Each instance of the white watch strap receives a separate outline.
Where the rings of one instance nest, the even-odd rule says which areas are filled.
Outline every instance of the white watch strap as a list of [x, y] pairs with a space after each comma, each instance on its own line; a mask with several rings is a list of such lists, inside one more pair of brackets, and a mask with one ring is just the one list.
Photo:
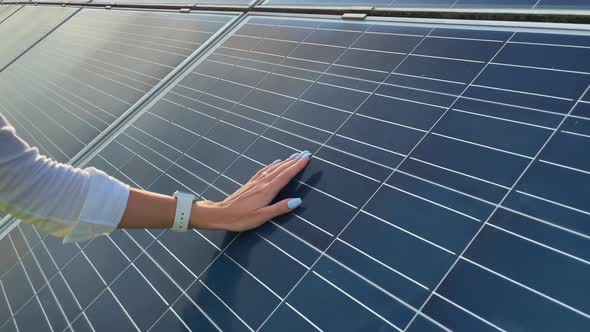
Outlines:
[[172, 225], [171, 230], [181, 232], [186, 232], [190, 221], [190, 217], [194, 200], [196, 199], [196, 196], [192, 194], [176, 191], [173, 195], [177, 200], [174, 222], [173, 227]]

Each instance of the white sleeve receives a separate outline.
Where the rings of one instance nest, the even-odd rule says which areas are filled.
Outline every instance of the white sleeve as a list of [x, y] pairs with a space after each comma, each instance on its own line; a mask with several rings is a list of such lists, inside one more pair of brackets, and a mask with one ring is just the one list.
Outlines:
[[10, 126], [5, 118], [0, 113], [0, 210], [9, 213], [25, 222], [30, 223], [52, 235], [65, 238], [63, 243], [87, 240], [112, 231], [118, 226], [126, 207], [129, 194], [129, 187], [121, 182], [94, 168], [81, 169], [59, 163], [39, 154], [37, 148], [32, 148], [15, 134], [14, 128]]

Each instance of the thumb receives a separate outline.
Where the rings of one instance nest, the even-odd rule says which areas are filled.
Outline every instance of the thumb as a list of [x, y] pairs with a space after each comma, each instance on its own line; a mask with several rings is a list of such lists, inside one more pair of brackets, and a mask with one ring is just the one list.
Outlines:
[[292, 198], [288, 199], [284, 199], [274, 204], [261, 209], [260, 210], [261, 215], [267, 220], [271, 219], [278, 216], [288, 213], [300, 206], [302, 202], [301, 198]]

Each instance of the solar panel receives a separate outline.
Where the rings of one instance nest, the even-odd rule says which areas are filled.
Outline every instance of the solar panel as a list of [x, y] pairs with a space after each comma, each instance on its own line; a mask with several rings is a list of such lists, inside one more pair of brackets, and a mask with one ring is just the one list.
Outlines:
[[[159, 230], [120, 230], [86, 243], [66, 245], [22, 223], [0, 243], [0, 327], [27, 330], [65, 330], [116, 330], [329, 331], [585, 331], [590, 329], [590, 273], [589, 210], [590, 182], [590, 69], [588, 63], [590, 36], [582, 32], [440, 24], [417, 24], [251, 15], [147, 105], [89, 156], [84, 165], [98, 167], [135, 186], [167, 194], [177, 190], [191, 191], [206, 199], [219, 200], [238, 188], [262, 166], [301, 150], [313, 151], [312, 162], [278, 197], [303, 197], [304, 206], [255, 230], [239, 234], [215, 231], [172, 232]], [[130, 72], [120, 71], [117, 79], [132, 79]], [[93, 21], [88, 18], [76, 28], [82, 29]]]
[[[59, 161], [68, 161], [135, 103], [230, 20], [233, 15], [183, 14], [168, 12], [148, 12], [117, 10], [83, 9], [0, 74], [0, 109], [28, 142], [41, 148], [44, 153]], [[10, 25], [8, 21], [21, 19], [36, 27], [39, 20], [52, 18], [51, 13], [60, 14], [60, 21], [75, 10], [71, 8], [45, 7], [26, 7], [0, 26], [6, 35], [14, 35], [15, 26]], [[10, 51], [23, 49], [12, 45], [8, 36]]]
[[16, 5], [4, 5], [0, 4], [0, 23], [10, 16], [22, 6]]
[[9, 17], [0, 24], [0, 37], [2, 40], [0, 47], [0, 69], [5, 67], [20, 54], [39, 40], [47, 33], [52, 30], [76, 11], [74, 8], [38, 7], [25, 6], [18, 11], [14, 15], [10, 16], [17, 6], [11, 7], [0, 7], [10, 9], [10, 11], [3, 10], [1, 16]]
[[503, 1], [491, 0], [372, 0], [368, 1], [356, 0], [335, 1], [333, 0], [305, 0], [301, 1], [287, 0], [267, 0], [262, 4], [267, 5], [288, 5], [299, 6], [303, 5], [310, 6], [364, 6], [387, 7], [410, 7], [449, 8], [499, 8], [522, 9], [590, 9], [590, 1], [586, 0], [510, 0]]

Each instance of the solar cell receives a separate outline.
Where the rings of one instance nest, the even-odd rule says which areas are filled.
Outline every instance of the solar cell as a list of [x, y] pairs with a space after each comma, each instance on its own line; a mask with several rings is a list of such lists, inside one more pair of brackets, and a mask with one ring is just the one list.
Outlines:
[[[79, 152], [102, 131], [141, 98], [231, 19], [230, 15], [182, 14], [169, 12], [111, 11], [96, 9], [83, 9], [0, 74], [0, 109], [27, 141], [41, 148], [44, 153], [59, 161], [68, 161]], [[16, 35], [8, 21], [20, 18], [37, 28], [39, 20], [49, 20], [59, 14], [59, 22], [76, 10], [71, 8], [37, 7], [26, 6], [1, 26], [0, 31], [7, 35]], [[8, 36], [7, 55], [23, 49], [13, 44]], [[42, 33], [35, 33], [38, 40]]]
[[[159, 230], [120, 230], [87, 243], [66, 246], [22, 223], [0, 242], [0, 308], [8, 307], [9, 316], [0, 314], [0, 326], [38, 329], [68, 325], [79, 329], [158, 330], [287, 331], [429, 331], [590, 330], [590, 306], [586, 296], [590, 291], [590, 210], [587, 199], [590, 189], [590, 70], [585, 61], [590, 37], [582, 33], [450, 25], [344, 21], [329, 19], [252, 16], [235, 27], [220, 43], [201, 58], [85, 160], [85, 165], [98, 167], [135, 186], [167, 194], [177, 190], [191, 191], [206, 199], [219, 200], [240, 187], [259, 167], [298, 151], [311, 150], [314, 156], [309, 166], [278, 197], [303, 197], [304, 205], [291, 214], [276, 219], [255, 230], [241, 234], [213, 231], [172, 232]], [[93, 38], [92, 18], [75, 27]], [[117, 71], [118, 82], [133, 82], [132, 71]], [[51, 318], [52, 299], [54, 294], [63, 318]], [[26, 315], [40, 316], [48, 318], [24, 322]]]

